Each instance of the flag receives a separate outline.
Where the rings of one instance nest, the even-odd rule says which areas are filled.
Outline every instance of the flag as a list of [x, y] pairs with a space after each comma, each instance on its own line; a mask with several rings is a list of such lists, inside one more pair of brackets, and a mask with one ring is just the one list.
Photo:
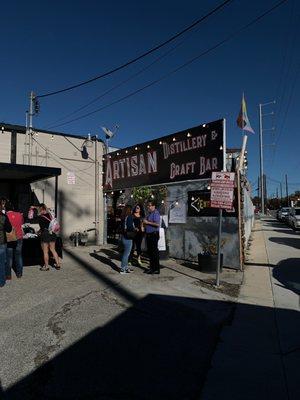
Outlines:
[[241, 107], [240, 112], [237, 119], [237, 124], [241, 129], [249, 132], [254, 133], [254, 132], [250, 124], [247, 114], [246, 104], [244, 96], [244, 94], [243, 94]]

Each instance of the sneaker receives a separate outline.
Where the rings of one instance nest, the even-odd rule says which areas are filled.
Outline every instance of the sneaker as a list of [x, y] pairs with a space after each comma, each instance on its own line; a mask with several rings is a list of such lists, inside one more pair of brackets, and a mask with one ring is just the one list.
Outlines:
[[135, 271], [134, 270], [134, 269], [129, 267], [129, 269], [128, 267], [126, 271], [130, 273]]
[[120, 273], [120, 274], [124, 275], [122, 274], [127, 274], [128, 273], [127, 270], [123, 271], [125, 270], [121, 270]]

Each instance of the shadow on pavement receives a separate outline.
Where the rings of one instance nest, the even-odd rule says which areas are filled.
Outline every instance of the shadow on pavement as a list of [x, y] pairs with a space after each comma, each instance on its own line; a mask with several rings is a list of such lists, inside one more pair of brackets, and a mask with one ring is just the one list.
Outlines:
[[247, 266], [254, 266], [261, 267], [261, 266], [266, 267], [270, 267], [272, 268], [276, 266], [274, 264], [266, 263], [257, 263], [249, 262], [245, 262], [244, 265]]
[[97, 253], [90, 253], [90, 256], [95, 259], [96, 259], [104, 264], [109, 266], [110, 267], [114, 270], [118, 272], [120, 272], [120, 267], [108, 258], [100, 255]]
[[298, 238], [277, 237], [270, 237], [268, 240], [275, 243], [292, 247], [297, 248], [295, 249], [300, 249], [300, 237]]
[[273, 270], [273, 277], [280, 282], [283, 286], [299, 295], [300, 295], [300, 258], [289, 258], [278, 263], [278, 264]]
[[297, 235], [295, 236], [299, 235], [299, 237], [300, 237], [299, 233], [295, 231], [294, 232], [291, 228], [288, 228], [284, 229], [273, 229], [272, 232], [285, 233], [283, 234]]
[[[80, 266], [101, 282], [105, 282], [117, 295], [130, 303], [131, 307], [104, 326], [95, 329], [18, 382], [4, 391], [2, 398], [6, 400], [193, 400], [199, 399], [223, 325], [232, 323], [235, 304], [228, 302], [152, 294], [140, 299], [122, 285], [113, 281], [77, 255], [67, 250], [68, 255]], [[248, 398], [269, 398], [282, 400], [286, 398], [281, 379], [280, 358], [284, 356], [286, 361], [291, 359], [295, 364], [288, 377], [298, 384], [292, 385], [295, 396], [290, 398], [299, 398], [298, 372], [299, 358], [296, 350], [287, 348], [285, 354], [280, 354], [277, 345], [270, 339], [268, 321], [273, 321], [273, 308], [239, 304], [239, 308], [245, 319], [245, 324], [239, 325], [243, 330], [234, 339], [234, 350], [222, 358], [221, 382], [213, 382], [213, 390], [217, 391], [217, 396], [210, 398], [229, 400], [243, 398], [243, 391], [247, 392]], [[272, 357], [261, 355], [260, 342], [257, 338], [257, 332], [250, 331], [258, 326], [265, 330]], [[300, 313], [289, 310], [281, 310], [288, 323], [293, 327]], [[238, 351], [241, 341], [247, 341], [243, 351]], [[255, 345], [256, 351], [248, 346]], [[276, 370], [272, 367], [276, 361]], [[231, 382], [234, 375], [235, 383]]]

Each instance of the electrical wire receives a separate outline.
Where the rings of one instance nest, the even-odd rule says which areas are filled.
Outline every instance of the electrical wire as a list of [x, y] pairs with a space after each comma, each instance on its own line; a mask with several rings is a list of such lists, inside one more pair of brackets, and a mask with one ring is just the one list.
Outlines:
[[72, 90], [79, 87], [86, 85], [99, 79], [110, 75], [138, 61], [161, 48], [167, 44], [173, 41], [195, 27], [195, 26], [199, 24], [224, 7], [228, 4], [234, 0], [225, 0], [220, 4], [209, 12], [184, 29], [158, 45], [147, 51], [135, 58], [130, 60], [123, 64], [113, 69], [102, 74], [82, 82], [62, 89], [47, 93], [36, 96], [39, 98], [43, 98], [51, 96]]
[[55, 124], [79, 112], [88, 107], [107, 95], [135, 78], [141, 74], [166, 57], [173, 52], [179, 47], [194, 34], [197, 30], [192, 32], [188, 35], [179, 43], [157, 58], [152, 62], [129, 77], [124, 80], [113, 86], [109, 89], [93, 99], [87, 103], [81, 106], [75, 110], [63, 116], [54, 121], [45, 127], [45, 129], [51, 128]]
[[[32, 137], [32, 138], [43, 150], [48, 152], [53, 155], [51, 156], [53, 157], [54, 155], [54, 160], [56, 157], [56, 162], [66, 169], [69, 170], [70, 168], [61, 162], [62, 161], [57, 160], [61, 158], [55, 154], [55, 153], [50, 150], [45, 148], [42, 144], [37, 141], [36, 138]], [[77, 178], [87, 184], [88, 186], [93, 187], [93, 185], [79, 176], [77, 176]], [[92, 177], [93, 177], [93, 175], [85, 173], [88, 175]], [[71, 163], [72, 167], [73, 169], [73, 165]], [[77, 172], [76, 170], [75, 172]]]
[[105, 109], [123, 101], [158, 83], [174, 74], [197, 60], [205, 55], [210, 53], [227, 42], [229, 41], [240, 33], [254, 24], [263, 18], [277, 8], [289, 0], [282, 0], [277, 3], [271, 8], [266, 11], [251, 21], [247, 24], [237, 30], [218, 43], [194, 57], [183, 64], [157, 79], [138, 89], [114, 101], [88, 113], [65, 122], [57, 125], [51, 126], [51, 129], [66, 125], [71, 123], [88, 117]]

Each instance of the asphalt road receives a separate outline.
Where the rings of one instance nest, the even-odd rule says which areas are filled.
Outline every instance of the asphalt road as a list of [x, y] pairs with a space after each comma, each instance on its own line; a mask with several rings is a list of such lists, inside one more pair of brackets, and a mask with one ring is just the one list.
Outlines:
[[[134, 399], [193, 400], [199, 395], [222, 327], [231, 317], [235, 299], [203, 283], [204, 276], [199, 272], [172, 262], [161, 271], [161, 275], [150, 276], [143, 273], [143, 269], [138, 268], [130, 275], [120, 275], [116, 270], [120, 263], [118, 252], [106, 248], [95, 254], [92, 249], [75, 248], [66, 251], [62, 270], [42, 272], [36, 267], [25, 268], [23, 279], [15, 279], [0, 291], [0, 382], [0, 398], [7, 400], [49, 400]], [[237, 278], [240, 273], [227, 271], [222, 274], [230, 283], [229, 288], [238, 287]], [[228, 291], [237, 294], [238, 289]]]

